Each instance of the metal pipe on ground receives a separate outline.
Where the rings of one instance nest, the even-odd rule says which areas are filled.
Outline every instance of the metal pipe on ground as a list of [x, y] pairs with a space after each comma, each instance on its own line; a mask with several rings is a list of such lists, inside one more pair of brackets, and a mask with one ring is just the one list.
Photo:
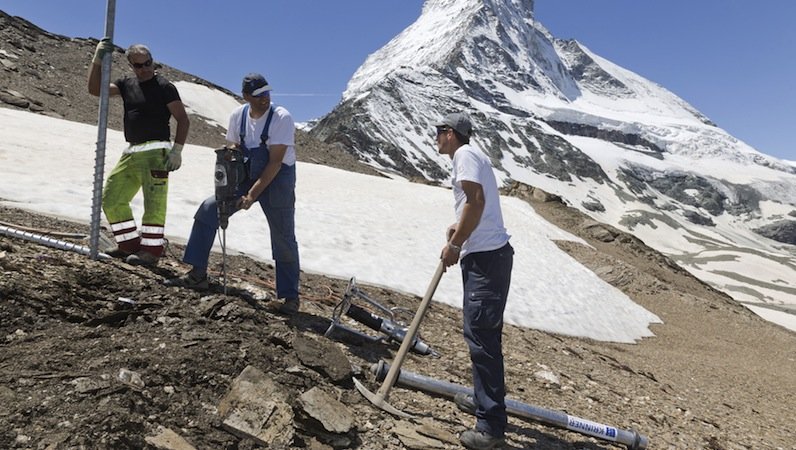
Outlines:
[[[567, 414], [563, 412], [547, 409], [506, 398], [506, 410], [508, 415], [591, 436], [597, 438], [622, 444], [633, 450], [643, 450], [647, 448], [649, 439], [634, 430], [624, 430]], [[397, 379], [396, 384], [453, 399], [459, 393], [473, 397], [473, 388], [439, 380], [433, 378], [420, 375], [401, 369]], [[389, 364], [383, 361], [372, 366], [371, 370], [378, 380], [384, 379], [389, 369]]]
[[[91, 255], [91, 249], [85, 246], [61, 240], [46, 236], [25, 231], [18, 230], [8, 226], [0, 225], [0, 234], [18, 238], [44, 245], [51, 247], [69, 251], [73, 251], [83, 255]], [[111, 259], [111, 256], [101, 252], [97, 254], [97, 258], [102, 259]]]

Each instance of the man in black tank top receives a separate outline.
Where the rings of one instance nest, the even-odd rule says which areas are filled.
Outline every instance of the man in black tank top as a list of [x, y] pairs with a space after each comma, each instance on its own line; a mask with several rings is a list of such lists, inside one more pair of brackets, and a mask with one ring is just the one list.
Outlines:
[[[102, 206], [115, 238], [118, 248], [106, 251], [113, 256], [125, 258], [128, 263], [143, 265], [156, 265], [163, 251], [168, 185], [168, 172], [179, 168], [181, 164], [181, 151], [187, 137], [189, 126], [189, 119], [176, 87], [166, 79], [155, 72], [155, 67], [150, 50], [145, 45], [137, 44], [128, 48], [126, 52], [127, 60], [134, 73], [134, 77], [127, 76], [110, 83], [109, 96], [122, 96], [124, 112], [123, 122], [125, 139], [129, 145], [107, 179], [102, 196]], [[104, 54], [113, 52], [115, 48], [107, 37], [99, 42], [88, 76], [88, 91], [97, 97], [100, 93], [101, 75], [101, 61]], [[140, 232], [137, 227], [129, 202], [143, 187], [144, 211]], [[176, 133], [172, 145], [169, 122], [172, 116], [177, 121]]]

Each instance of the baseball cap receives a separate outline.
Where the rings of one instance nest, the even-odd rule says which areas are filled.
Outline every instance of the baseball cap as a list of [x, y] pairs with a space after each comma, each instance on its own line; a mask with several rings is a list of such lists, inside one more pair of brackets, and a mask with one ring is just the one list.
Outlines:
[[452, 113], [447, 115], [439, 122], [433, 124], [433, 126], [438, 127], [448, 126], [452, 128], [460, 134], [467, 137], [471, 136], [472, 130], [472, 124], [468, 116], [463, 113]]
[[271, 87], [263, 76], [257, 73], [250, 73], [244, 77], [242, 84], [242, 92], [245, 94], [249, 94], [256, 97], [261, 96], [271, 90]]

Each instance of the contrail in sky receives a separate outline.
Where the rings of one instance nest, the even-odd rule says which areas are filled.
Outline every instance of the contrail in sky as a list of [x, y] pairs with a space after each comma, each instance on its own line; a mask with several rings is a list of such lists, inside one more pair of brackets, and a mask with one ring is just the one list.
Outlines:
[[340, 94], [334, 94], [314, 93], [276, 93], [272, 94], [275, 96], [298, 97], [324, 97], [337, 96]]

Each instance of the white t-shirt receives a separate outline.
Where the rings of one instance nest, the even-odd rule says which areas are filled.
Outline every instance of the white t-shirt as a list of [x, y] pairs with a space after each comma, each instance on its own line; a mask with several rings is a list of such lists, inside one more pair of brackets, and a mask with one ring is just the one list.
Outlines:
[[[287, 150], [282, 161], [285, 165], [294, 165], [296, 161], [294, 142], [295, 128], [294, 122], [288, 110], [280, 106], [274, 106], [274, 113], [269, 127], [267, 145], [287, 145]], [[245, 144], [247, 148], [255, 148], [260, 146], [261, 135], [267, 119], [268, 112], [257, 119], [253, 119], [250, 114], [246, 114]], [[236, 144], [240, 144], [240, 127], [245, 104], [232, 111], [226, 137], [226, 141]]]
[[455, 201], [455, 209], [457, 221], [461, 219], [462, 212], [466, 201], [466, 195], [461, 186], [461, 181], [468, 181], [480, 184], [484, 192], [485, 206], [479, 223], [462, 247], [461, 258], [470, 253], [495, 250], [504, 246], [508, 242], [509, 237], [504, 226], [496, 181], [491, 163], [486, 155], [478, 149], [466, 143], [457, 149], [453, 158], [452, 184]]

